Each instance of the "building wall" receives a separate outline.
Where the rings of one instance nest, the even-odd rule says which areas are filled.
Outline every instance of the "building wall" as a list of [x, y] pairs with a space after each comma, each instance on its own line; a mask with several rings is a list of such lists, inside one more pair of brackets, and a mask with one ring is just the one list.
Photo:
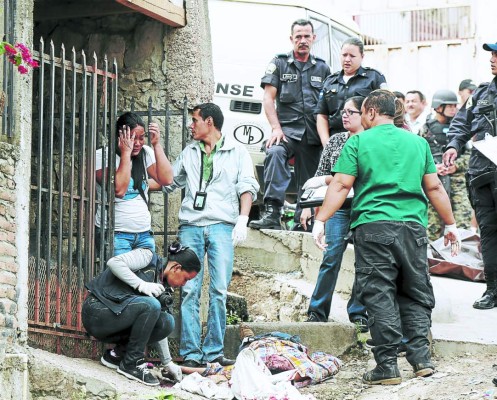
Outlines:
[[478, 84], [492, 79], [489, 62], [490, 54], [482, 49], [482, 43], [497, 41], [494, 25], [494, 17], [497, 12], [497, 2], [490, 2], [486, 0], [463, 1], [453, 0], [410, 0], [401, 2], [394, 0], [356, 0], [349, 2], [345, 6], [343, 2], [332, 0], [337, 7], [344, 7], [347, 14], [354, 15], [388, 12], [395, 10], [411, 10], [431, 8], [441, 8], [451, 6], [469, 6], [471, 10], [470, 15], [470, 35], [466, 38], [455, 38], [451, 40], [446, 40], [400, 43], [391, 43], [366, 47], [364, 65], [379, 69], [384, 74], [391, 89], [404, 92], [415, 89], [423, 91], [430, 102], [433, 93], [439, 89], [449, 89], [457, 92], [459, 83], [463, 79], [472, 79]]
[[[139, 14], [131, 14], [124, 16], [100, 18], [87, 18], [76, 21], [49, 21], [38, 24], [33, 34], [33, 0], [17, 0], [16, 5], [14, 40], [25, 43], [32, 48], [42, 34], [48, 41], [53, 40], [57, 48], [63, 41], [68, 54], [72, 48], [85, 50], [90, 64], [93, 52], [100, 56], [107, 55], [111, 63], [116, 57], [120, 74], [120, 109], [125, 111], [131, 97], [136, 97], [136, 109], [144, 109], [150, 96], [155, 108], [163, 109], [166, 101], [180, 107], [186, 95], [189, 106], [212, 99], [213, 87], [212, 65], [210, 55], [210, 39], [206, 0], [186, 0], [188, 26], [176, 30]], [[2, 400], [27, 398], [27, 361], [26, 350], [28, 321], [27, 312], [28, 284], [29, 224], [31, 158], [32, 91], [30, 74], [23, 76], [16, 74], [14, 84], [15, 103], [11, 105], [14, 117], [13, 137], [0, 136], [0, 396]], [[175, 122], [177, 128], [173, 132], [171, 155], [173, 160], [180, 150], [180, 122]], [[4, 7], [4, 1], [0, 0], [0, 9]]]

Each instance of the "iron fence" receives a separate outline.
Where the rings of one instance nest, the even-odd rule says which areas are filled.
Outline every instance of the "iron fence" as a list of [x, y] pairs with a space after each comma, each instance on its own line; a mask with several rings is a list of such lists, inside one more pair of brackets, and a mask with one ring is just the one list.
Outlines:
[[[64, 45], [60, 46], [60, 53], [56, 58], [54, 46], [51, 42], [49, 52], [45, 55], [45, 43], [41, 38], [39, 50], [34, 52], [34, 57], [41, 65], [33, 73], [33, 115], [30, 226], [29, 288], [28, 305], [28, 340], [30, 345], [73, 357], [96, 358], [99, 352], [99, 343], [87, 335], [82, 324], [81, 309], [86, 293], [85, 284], [105, 268], [105, 261], [113, 255], [115, 146], [115, 128], [118, 112], [118, 69], [115, 60], [110, 66], [105, 56], [101, 61], [94, 54], [90, 65], [84, 52], [71, 51], [71, 57], [67, 60]], [[128, 109], [143, 117], [147, 124], [157, 117], [165, 126], [164, 145], [165, 153], [169, 157], [171, 116], [176, 116], [182, 120], [182, 148], [187, 138], [186, 122], [188, 114], [186, 97], [181, 110], [171, 110], [167, 102], [163, 110], [154, 110], [151, 98], [145, 111], [135, 110], [135, 102], [132, 98]], [[102, 152], [102, 165], [109, 165], [109, 174], [102, 174], [101, 186], [97, 184], [95, 176], [96, 151], [100, 148], [109, 150]], [[155, 234], [165, 236], [175, 233], [168, 230], [168, 197], [164, 194], [159, 204], [164, 211], [164, 230]], [[100, 223], [99, 238], [95, 237], [95, 218], [97, 207], [102, 209]], [[101, 244], [99, 251], [95, 251], [95, 239]], [[168, 240], [163, 240], [165, 253]]]

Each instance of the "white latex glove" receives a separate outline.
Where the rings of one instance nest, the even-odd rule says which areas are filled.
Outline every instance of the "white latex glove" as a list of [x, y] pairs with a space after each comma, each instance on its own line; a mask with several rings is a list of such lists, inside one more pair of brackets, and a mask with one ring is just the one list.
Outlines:
[[247, 227], [248, 219], [249, 217], [245, 215], [239, 215], [237, 221], [237, 222], [232, 232], [232, 238], [234, 247], [235, 246], [241, 243], [246, 240], [247, 236]]
[[158, 297], [165, 290], [162, 284], [161, 284], [150, 282], [143, 281], [138, 285], [137, 290], [140, 292], [148, 296], [153, 297]]
[[320, 188], [318, 187], [326, 186], [326, 178], [323, 174], [323, 176], [319, 176], [313, 177], [307, 180], [302, 187], [302, 190]]
[[316, 246], [322, 250], [325, 250], [326, 246], [324, 234], [325, 233], [325, 229], [324, 222], [319, 220], [315, 219], [312, 232], [312, 235], [315, 241]]
[[451, 256], [455, 256], [460, 252], [461, 248], [461, 240], [459, 232], [456, 226], [456, 224], [451, 224], [453, 225], [446, 225], [444, 231], [444, 245], [447, 246], [450, 241], [451, 245]]
[[181, 368], [173, 362], [171, 361], [163, 367], [162, 375], [165, 377], [172, 378], [175, 382], [179, 382], [182, 380], [183, 376]]

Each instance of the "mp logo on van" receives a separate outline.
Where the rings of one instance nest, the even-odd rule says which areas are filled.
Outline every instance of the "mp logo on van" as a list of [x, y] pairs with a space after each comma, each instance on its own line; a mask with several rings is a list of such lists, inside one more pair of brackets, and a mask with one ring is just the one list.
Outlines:
[[251, 145], [256, 144], [262, 141], [264, 137], [264, 133], [262, 129], [258, 126], [253, 124], [240, 124], [235, 126], [233, 131], [234, 137], [237, 141], [244, 144]]

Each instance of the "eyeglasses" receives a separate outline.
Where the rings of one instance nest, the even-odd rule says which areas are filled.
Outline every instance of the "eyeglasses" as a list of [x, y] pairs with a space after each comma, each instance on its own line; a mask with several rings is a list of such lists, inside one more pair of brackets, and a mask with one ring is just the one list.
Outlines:
[[356, 111], [349, 109], [344, 109], [341, 111], [341, 115], [344, 116], [344, 115], [351, 116], [354, 114], [362, 115], [361, 114], [363, 113], [360, 111]]

